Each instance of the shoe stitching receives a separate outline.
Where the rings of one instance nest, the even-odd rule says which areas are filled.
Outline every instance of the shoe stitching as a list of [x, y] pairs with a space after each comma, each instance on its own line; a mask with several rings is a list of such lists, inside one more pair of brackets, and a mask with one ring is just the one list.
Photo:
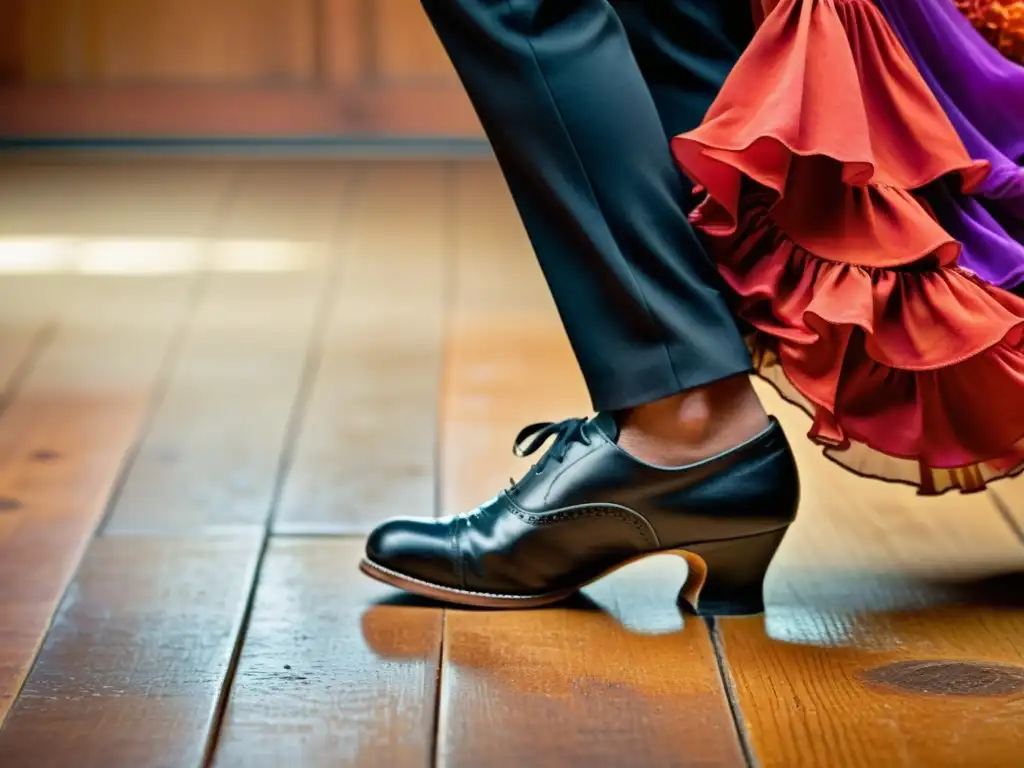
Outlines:
[[407, 582], [411, 582], [442, 591], [467, 595], [499, 598], [513, 600], [529, 600], [540, 599], [560, 594], [565, 590], [562, 590], [539, 594], [525, 595], [516, 595], [475, 591], [444, 586], [413, 577], [387, 568], [370, 561], [366, 561], [371, 568], [399, 578]]
[[[430, 582], [384, 567], [364, 557], [364, 563], [374, 570], [391, 575], [405, 581], [417, 584], [443, 592], [461, 594], [474, 597], [489, 597], [510, 600], [531, 600], [544, 599], [572, 591], [568, 590], [558, 590], [539, 594], [517, 595], [459, 589]], [[696, 542], [693, 544], [702, 543], [727, 543], [749, 538], [751, 536], [739, 536], [705, 542]], [[788, 524], [754, 535], [762, 535], [788, 529]], [[646, 557], [665, 553], [661, 549], [646, 553]]]
[[588, 518], [613, 518], [627, 523], [639, 532], [647, 545], [653, 548], [660, 548], [660, 542], [656, 529], [643, 515], [627, 507], [608, 504], [586, 504], [538, 513], [531, 513], [518, 506], [512, 499], [508, 497], [509, 509], [517, 518], [530, 525], [542, 526]]

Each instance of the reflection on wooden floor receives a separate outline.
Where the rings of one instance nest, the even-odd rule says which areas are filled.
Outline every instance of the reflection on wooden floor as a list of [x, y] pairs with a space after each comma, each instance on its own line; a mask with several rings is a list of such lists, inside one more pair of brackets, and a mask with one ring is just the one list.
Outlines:
[[447, 611], [400, 595], [357, 574], [361, 532], [392, 513], [447, 513], [478, 503], [524, 469], [509, 451], [513, 434], [526, 423], [587, 413], [587, 397], [507, 193], [491, 163], [197, 164], [182, 161], [102, 164], [6, 163], [0, 174], [0, 766], [42, 768], [240, 766], [685, 766], [1020, 766], [1024, 729], [1024, 481], [1006, 482], [987, 494], [921, 500], [907, 489], [857, 480], [820, 458], [802, 436], [804, 418], [765, 393], [799, 449], [806, 489], [801, 518], [771, 571], [766, 616], [708, 623], [679, 615], [674, 598], [686, 567], [672, 559], [646, 561], [598, 584], [568, 606], [530, 612]]

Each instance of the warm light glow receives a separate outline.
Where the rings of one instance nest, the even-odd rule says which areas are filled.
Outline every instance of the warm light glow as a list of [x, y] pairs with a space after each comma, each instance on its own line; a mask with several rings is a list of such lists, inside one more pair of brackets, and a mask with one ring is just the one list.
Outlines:
[[47, 238], [0, 238], [0, 273], [44, 273], [66, 271], [71, 262], [75, 241], [63, 238]]
[[234, 240], [212, 241], [160, 238], [99, 238], [38, 236], [0, 237], [0, 274], [29, 274], [74, 273], [97, 275], [154, 275], [189, 273], [205, 270], [229, 272], [280, 273], [323, 269], [330, 253], [325, 243], [279, 240]]
[[202, 265], [202, 243], [198, 241], [151, 239], [111, 239], [90, 241], [83, 244], [75, 259], [75, 269], [79, 272], [89, 274], [135, 274], [139, 275], [196, 272]]
[[325, 249], [322, 244], [305, 242], [295, 242], [282, 240], [227, 240], [213, 243], [209, 269], [218, 271], [235, 272], [287, 272], [304, 271], [321, 266]]

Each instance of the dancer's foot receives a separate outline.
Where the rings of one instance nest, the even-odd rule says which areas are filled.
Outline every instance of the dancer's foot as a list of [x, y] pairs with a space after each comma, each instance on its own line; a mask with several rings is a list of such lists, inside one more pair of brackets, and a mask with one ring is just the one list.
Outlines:
[[560, 601], [594, 580], [634, 560], [657, 553], [678, 553], [691, 567], [680, 597], [690, 608], [701, 613], [756, 613], [763, 609], [762, 584], [766, 570], [796, 512], [799, 490], [796, 466], [782, 430], [773, 419], [740, 444], [682, 467], [665, 468], [634, 458], [621, 447], [616, 419], [606, 413], [591, 420], [577, 419], [525, 428], [516, 442], [517, 453], [528, 456], [553, 436], [552, 446], [522, 480], [470, 513], [444, 518], [397, 518], [384, 523], [371, 533], [362, 569], [370, 576], [416, 594], [460, 604], [499, 608], [526, 608]]
[[740, 444], [763, 431], [770, 422], [748, 376], [743, 375], [720, 381], [703, 388], [691, 390], [623, 412], [617, 417], [620, 428], [618, 446], [641, 461], [660, 466], [680, 466], [714, 456]]

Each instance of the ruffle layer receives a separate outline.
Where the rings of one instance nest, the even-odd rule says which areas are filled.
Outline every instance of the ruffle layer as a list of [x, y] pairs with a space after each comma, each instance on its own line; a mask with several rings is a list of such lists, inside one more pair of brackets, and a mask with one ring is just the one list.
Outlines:
[[1017, 406], [1024, 391], [1024, 300], [983, 283], [955, 266], [916, 270], [872, 268], [824, 260], [793, 243], [771, 218], [769, 200], [749, 195], [747, 211], [735, 236], [716, 254], [723, 277], [738, 297], [737, 313], [756, 330], [750, 340], [760, 369], [788, 398], [804, 406], [815, 419], [807, 436], [826, 447], [830, 456], [866, 475], [864, 451], [847, 453], [856, 442], [886, 456], [912, 462], [914, 473], [903, 467], [895, 476], [872, 458], [870, 472], [915, 483], [933, 492], [956, 486], [975, 491], [975, 483], [1011, 471], [1024, 460], [1024, 409]]
[[679, 163], [688, 169], [713, 198], [735, 217], [742, 175], [783, 195], [791, 166], [796, 157], [816, 156], [833, 159], [842, 166], [842, 181], [851, 186], [877, 185], [914, 190], [954, 171], [962, 177], [962, 191], [970, 193], [984, 180], [990, 164], [969, 159], [953, 127], [883, 17], [867, 0], [781, 0], [767, 17], [728, 78], [700, 127], [675, 138], [672, 149]]
[[768, 6], [765, 20], [700, 127], [673, 140], [673, 151], [684, 172], [708, 193], [693, 219], [707, 234], [721, 273], [737, 297], [737, 312], [754, 330], [750, 340], [759, 372], [814, 417], [809, 435], [830, 456], [859, 473], [916, 484], [923, 493], [980, 489], [988, 480], [1024, 469], [1024, 300], [987, 285], [957, 266], [961, 245], [939, 226], [919, 188], [953, 179], [968, 193], [985, 179], [988, 163], [971, 161], [950, 123], [877, 9], [866, 0], [785, 0]]
[[928, 197], [942, 226], [964, 245], [960, 262], [987, 282], [1009, 290], [1024, 284], [1024, 168], [1019, 167], [1024, 160], [1024, 69], [1003, 58], [977, 32], [949, 0], [874, 0], [958, 133], [971, 157], [991, 162], [991, 173], [971, 196], [960, 195], [946, 185]]
[[[874, 267], [896, 267], [930, 258], [943, 265], [956, 264], [961, 245], [949, 235], [915, 196], [905, 189], [886, 185], [853, 186], [844, 181], [849, 169], [825, 156], [791, 156], [787, 157], [785, 177], [775, 182], [769, 173], [751, 173], [748, 153], [744, 150], [732, 157], [717, 149], [702, 153], [703, 158], [715, 156], [715, 165], [704, 167], [703, 177], [678, 153], [683, 141], [676, 145], [676, 156], [683, 168], [701, 182], [708, 195], [690, 216], [694, 224], [711, 236], [729, 236], [735, 234], [741, 210], [750, 203], [742, 200], [741, 189], [751, 182], [774, 193], [771, 216], [794, 242], [825, 259]], [[712, 189], [729, 195], [724, 201]]]

